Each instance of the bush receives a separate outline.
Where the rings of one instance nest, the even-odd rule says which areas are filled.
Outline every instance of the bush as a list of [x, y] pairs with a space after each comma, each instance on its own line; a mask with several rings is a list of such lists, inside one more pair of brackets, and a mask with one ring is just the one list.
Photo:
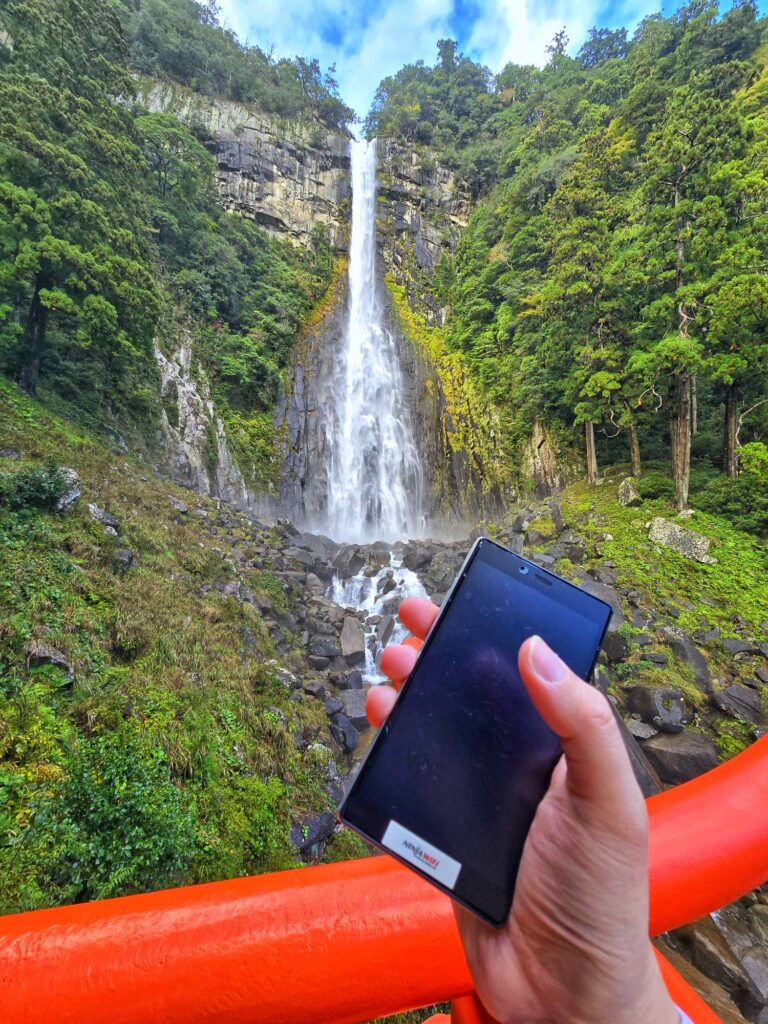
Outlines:
[[763, 537], [768, 536], [768, 489], [755, 474], [744, 473], [734, 480], [724, 476], [720, 476], [712, 480], [698, 493], [691, 497], [691, 503], [694, 508], [727, 518], [733, 527]]
[[47, 460], [43, 466], [34, 468], [23, 468], [15, 472], [0, 472], [0, 504], [14, 510], [26, 508], [36, 508], [53, 511], [59, 501], [71, 489], [72, 484], [64, 470], [52, 460]]
[[60, 894], [59, 902], [102, 899], [179, 884], [195, 853], [193, 818], [183, 805], [179, 789], [170, 781], [165, 755], [150, 747], [127, 725], [115, 733], [79, 741], [65, 767], [66, 777], [59, 792], [45, 801], [39, 809], [31, 826], [31, 844], [47, 850], [40, 868], [44, 876], [43, 889], [55, 888]]
[[670, 476], [661, 471], [649, 470], [638, 480], [638, 491], [643, 499], [660, 499], [671, 502], [674, 498], [674, 483]]

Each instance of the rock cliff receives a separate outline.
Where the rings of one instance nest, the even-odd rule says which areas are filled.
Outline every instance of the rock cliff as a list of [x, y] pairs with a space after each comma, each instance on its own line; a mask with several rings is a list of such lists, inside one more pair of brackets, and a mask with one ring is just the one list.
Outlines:
[[329, 130], [319, 122], [297, 122], [270, 116], [251, 107], [218, 98], [210, 98], [167, 82], [141, 81], [139, 101], [152, 112], [169, 112], [209, 140], [207, 144], [218, 164], [218, 188], [223, 202], [228, 207], [254, 219], [268, 232], [299, 245], [308, 243], [317, 225], [325, 226], [332, 247], [342, 250], [347, 245], [350, 188], [350, 162], [347, 135]]
[[385, 270], [390, 273], [396, 283], [405, 287], [409, 305], [424, 316], [428, 323], [442, 325], [447, 311], [441, 308], [433, 292], [433, 275], [440, 258], [454, 250], [471, 213], [472, 203], [468, 190], [452, 171], [433, 162], [424, 155], [388, 140], [383, 140], [378, 143], [379, 213], [377, 226], [380, 253]]

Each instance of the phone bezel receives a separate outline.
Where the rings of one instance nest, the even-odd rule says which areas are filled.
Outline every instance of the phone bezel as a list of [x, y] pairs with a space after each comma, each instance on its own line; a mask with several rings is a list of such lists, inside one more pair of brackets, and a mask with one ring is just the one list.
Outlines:
[[[590, 680], [613, 609], [608, 603], [584, 591], [570, 582], [490, 539], [482, 536], [477, 538], [470, 549], [445, 598], [436, 617], [429, 630], [420, 649], [412, 671], [402, 685], [398, 699], [399, 704], [421, 661], [429, 648], [430, 642], [466, 577], [469, 569], [479, 550], [487, 543], [527, 566], [536, 574], [545, 575], [603, 605], [606, 611], [606, 617], [589, 670], [584, 678]], [[363, 780], [368, 763], [385, 737], [380, 729], [360, 764], [354, 779], [338, 810], [337, 816], [340, 821], [369, 843], [398, 861], [487, 923], [497, 928], [503, 927], [509, 913], [509, 907], [501, 919], [496, 919], [477, 906], [458, 895], [455, 889], [451, 889], [387, 847], [345, 816], [345, 810], [358, 786]]]

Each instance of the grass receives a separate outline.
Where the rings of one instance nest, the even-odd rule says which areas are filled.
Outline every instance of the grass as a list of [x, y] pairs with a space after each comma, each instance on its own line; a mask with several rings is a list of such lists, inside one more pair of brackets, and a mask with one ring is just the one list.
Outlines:
[[[297, 861], [287, 837], [291, 821], [310, 811], [328, 809], [322, 764], [310, 746], [296, 746], [295, 733], [327, 740], [327, 721], [320, 701], [293, 702], [267, 663], [276, 655], [266, 622], [254, 607], [200, 586], [234, 579], [236, 572], [227, 552], [233, 539], [250, 538], [253, 528], [245, 518], [155, 477], [144, 464], [109, 448], [103, 440], [51, 413], [0, 379], [0, 435], [3, 447], [18, 448], [24, 457], [2, 467], [12, 471], [50, 457], [77, 470], [82, 482], [83, 497], [63, 516], [31, 509], [0, 509], [0, 835], [0, 911], [10, 912], [69, 900], [73, 890], [55, 885], [32, 856], [32, 834], [46, 814], [58, 829], [56, 804], [80, 749], [92, 739], [128, 730], [149, 756], [160, 755], [169, 783], [181, 793], [184, 811], [194, 822], [194, 847], [174, 885], [290, 866]], [[267, 595], [278, 614], [288, 606], [284, 590], [272, 573], [243, 568], [238, 573], [250, 590]], [[54, 666], [30, 667], [24, 650], [33, 639], [54, 647], [73, 665], [74, 681]], [[120, 522], [120, 537], [111, 537], [89, 516], [87, 501], [106, 509]], [[205, 509], [216, 534], [196, 514], [179, 515], [169, 498]], [[134, 567], [122, 572], [116, 555], [121, 547], [133, 551]], [[141, 887], [148, 889], [169, 881], [148, 871]], [[256, 640], [255, 651], [243, 643], [246, 626]], [[237, 520], [230, 537], [225, 519]]]

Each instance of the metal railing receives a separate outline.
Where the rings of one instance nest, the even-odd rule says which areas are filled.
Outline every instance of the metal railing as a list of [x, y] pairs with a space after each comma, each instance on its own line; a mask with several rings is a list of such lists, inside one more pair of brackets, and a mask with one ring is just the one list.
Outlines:
[[[0, 918], [0, 1021], [9, 1024], [351, 1024], [444, 1001], [453, 1001], [452, 1021], [465, 1024], [487, 1021], [475, 998], [448, 899], [405, 868], [384, 856]], [[768, 878], [768, 736], [732, 760], [701, 777], [649, 800], [650, 831], [651, 933], [655, 935], [698, 918], [743, 895]], [[718, 1019], [663, 959], [662, 970], [675, 1000], [697, 1024], [715, 1024]]]

